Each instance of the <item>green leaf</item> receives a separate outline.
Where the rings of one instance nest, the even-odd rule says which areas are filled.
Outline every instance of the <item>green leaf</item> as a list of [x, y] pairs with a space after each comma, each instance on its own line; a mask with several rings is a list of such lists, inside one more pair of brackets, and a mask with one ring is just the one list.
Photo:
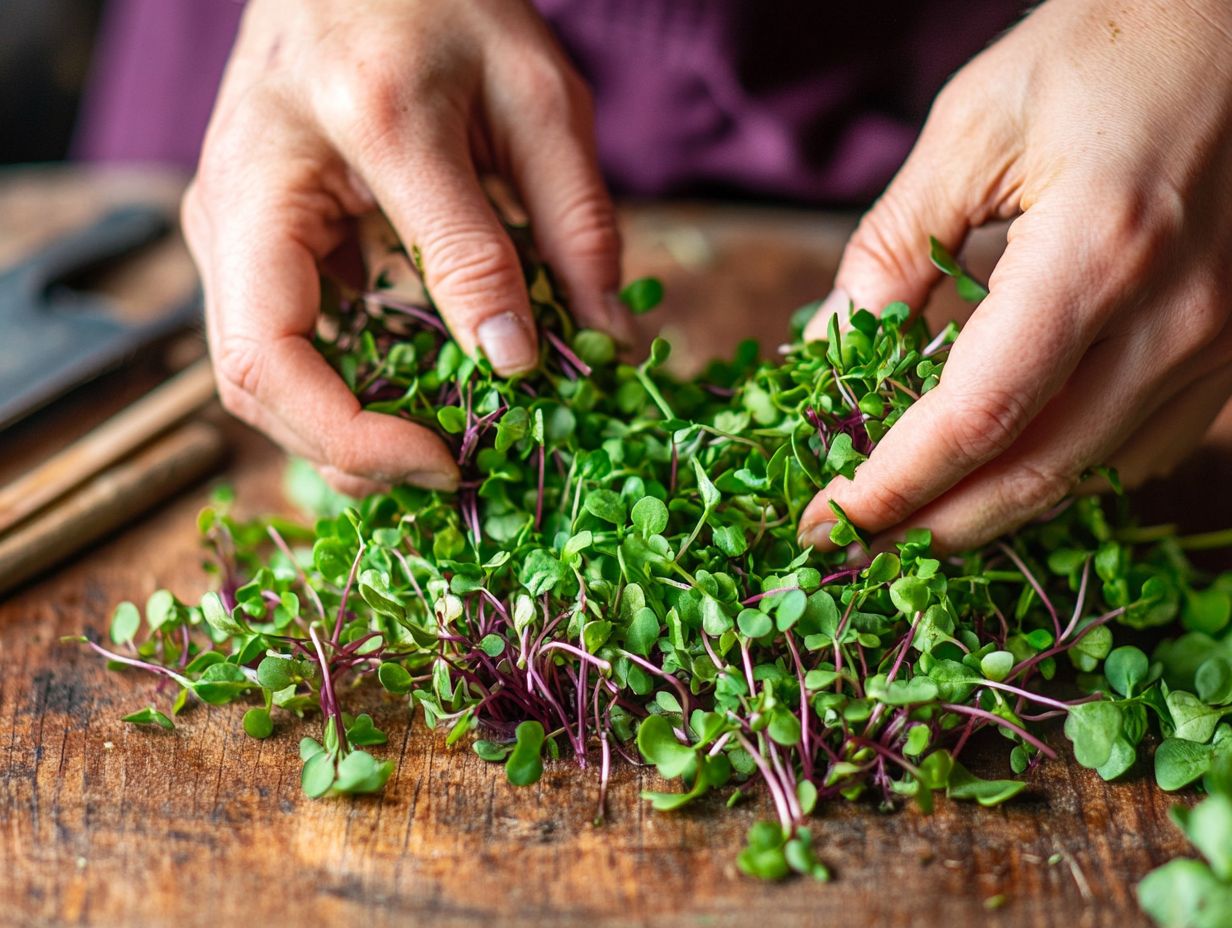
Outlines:
[[147, 623], [152, 632], [157, 630], [170, 619], [174, 617], [176, 603], [175, 598], [169, 590], [159, 589], [152, 593], [147, 600], [145, 612]]
[[382, 687], [388, 692], [400, 695], [409, 692], [414, 684], [410, 674], [401, 664], [393, 662], [382, 662], [378, 670], [378, 679]]
[[889, 552], [884, 552], [877, 555], [861, 575], [871, 583], [886, 583], [896, 579], [901, 569], [901, 563], [897, 555]]
[[1082, 766], [1096, 768], [1108, 762], [1115, 742], [1121, 731], [1123, 716], [1121, 709], [1111, 702], [1101, 700], [1074, 705], [1070, 709], [1064, 727], [1064, 733], [1073, 744], [1075, 757]]
[[229, 613], [223, 606], [218, 594], [208, 591], [202, 598], [201, 603], [202, 614], [207, 623], [220, 635], [231, 636], [240, 636], [246, 634], [246, 628]]
[[663, 298], [664, 292], [663, 283], [656, 277], [644, 277], [632, 281], [623, 287], [618, 295], [620, 299], [632, 313], [639, 315], [649, 312], [659, 305]]
[[[1068, 652], [1074, 665], [1084, 672], [1092, 672], [1098, 665], [1099, 661], [1104, 659], [1110, 652], [1112, 644], [1112, 634], [1106, 625], [1091, 630], [1072, 646]], [[1039, 650], [1044, 650], [1052, 645], [1052, 633], [1043, 629], [1036, 629], [1035, 632], [1043, 632], [1045, 637], [1038, 641], [1030, 642]]]
[[714, 529], [712, 534], [715, 546], [719, 548], [727, 557], [736, 558], [744, 554], [748, 549], [748, 539], [744, 531], [736, 525], [725, 525]]
[[1132, 696], [1140, 684], [1147, 680], [1149, 673], [1149, 660], [1144, 652], [1133, 646], [1121, 646], [1109, 652], [1104, 662], [1104, 673], [1110, 684], [1121, 695]]
[[117, 605], [113, 613], [110, 626], [110, 638], [116, 644], [125, 644], [131, 642], [141, 625], [141, 617], [136, 606], [132, 602], [124, 601]]
[[297, 683], [301, 679], [297, 661], [272, 655], [263, 658], [257, 669], [257, 680], [260, 685], [272, 690], [280, 690]]
[[1185, 596], [1182, 612], [1182, 623], [1188, 629], [1214, 635], [1224, 630], [1232, 619], [1232, 593], [1213, 587], [1202, 591], [1188, 591]]
[[1101, 778], [1107, 781], [1113, 780], [1127, 772], [1133, 765], [1137, 758], [1137, 752], [1135, 746], [1123, 736], [1119, 736], [1114, 743], [1108, 761], [1096, 768]]
[[719, 492], [702, 467], [698, 460], [695, 456], [692, 460], [692, 465], [703, 504], [706, 511], [712, 510], [719, 502], [721, 497]]
[[950, 798], [965, 800], [973, 800], [986, 807], [996, 806], [1012, 798], [1022, 791], [1027, 785], [1024, 781], [1003, 779], [999, 780], [984, 780], [974, 775], [962, 765], [955, 760], [948, 779], [947, 794]]
[[143, 725], [155, 725], [166, 730], [174, 730], [175, 726], [171, 719], [163, 713], [152, 706], [123, 717], [122, 721]]
[[1208, 705], [1225, 705], [1232, 701], [1232, 664], [1224, 656], [1214, 655], [1199, 665], [1195, 674], [1195, 687], [1199, 698]]
[[840, 433], [831, 440], [825, 463], [825, 467], [832, 472], [840, 474], [848, 478], [852, 478], [858, 465], [866, 460], [866, 456], [854, 449], [851, 436], [846, 433]]
[[988, 679], [997, 682], [1004, 681], [1017, 662], [1014, 656], [1010, 651], [999, 650], [990, 652], [982, 657], [980, 661], [981, 670]]
[[910, 616], [917, 612], [923, 611], [927, 606], [931, 597], [927, 581], [914, 576], [907, 576], [899, 579], [890, 586], [890, 597], [896, 608], [904, 614]]
[[774, 624], [769, 616], [760, 610], [744, 608], [737, 617], [737, 623], [742, 634], [750, 638], [759, 638], [769, 634], [774, 630]]
[[248, 680], [241, 668], [229, 662], [214, 663], [206, 668], [193, 688], [197, 696], [203, 701], [212, 705], [223, 705], [247, 693], [255, 685]]
[[1175, 791], [1193, 782], [1203, 775], [1210, 766], [1212, 755], [1212, 749], [1209, 745], [1173, 738], [1164, 740], [1156, 750], [1154, 758], [1155, 777], [1160, 788], [1166, 791]]
[[351, 745], [368, 746], [386, 744], [388, 739], [386, 733], [377, 728], [369, 714], [364, 713], [358, 716], [348, 723], [346, 728], [347, 740]]
[[446, 406], [438, 408], [436, 415], [438, 422], [448, 434], [460, 434], [465, 431], [467, 423], [467, 416], [465, 410], [457, 406]]
[[269, 710], [259, 707], [254, 707], [246, 711], [242, 720], [243, 728], [248, 735], [256, 739], [263, 739], [269, 737], [273, 732], [273, 723]]
[[658, 639], [660, 628], [659, 620], [653, 610], [645, 606], [636, 611], [625, 631], [624, 642], [626, 649], [633, 653], [643, 657], [647, 656]]
[[1226, 883], [1232, 882], [1232, 797], [1224, 795], [1212, 795], [1191, 809], [1179, 807], [1174, 812], [1184, 832], [1191, 842], [1206, 858], [1215, 876]]
[[337, 792], [348, 794], [365, 794], [379, 792], [385, 785], [393, 770], [393, 763], [389, 761], [380, 762], [367, 752], [360, 750], [353, 750], [339, 761], [337, 768], [337, 776], [332, 788]]
[[1166, 695], [1166, 703], [1175, 727], [1174, 737], [1203, 744], [1210, 740], [1221, 715], [1221, 710], [1210, 707], [1192, 694], [1181, 690], [1173, 690]]
[[866, 679], [865, 688], [868, 697], [890, 705], [905, 705], [932, 702], [938, 698], [940, 690], [936, 682], [926, 676], [916, 676], [908, 680], [898, 679], [886, 683], [885, 675], [879, 674]]
[[509, 782], [517, 786], [526, 786], [538, 781], [543, 771], [541, 753], [545, 738], [543, 726], [537, 721], [530, 720], [520, 723], [515, 731], [515, 745], [506, 763], [506, 775]]
[[624, 501], [613, 491], [602, 489], [590, 491], [585, 497], [584, 506], [588, 512], [605, 521], [621, 527], [626, 523], [627, 515]]
[[789, 747], [796, 745], [800, 742], [802, 735], [802, 727], [798, 717], [783, 707], [779, 707], [771, 715], [767, 730], [770, 737], [775, 743]]
[[682, 776], [694, 762], [696, 757], [694, 749], [679, 742], [676, 738], [668, 721], [660, 715], [651, 715], [644, 719], [638, 729], [637, 742], [639, 750], [646, 761], [655, 765], [661, 775], [668, 780]]
[[632, 523], [635, 529], [645, 538], [651, 535], [663, 533], [668, 524], [668, 510], [662, 501], [653, 497], [646, 496], [641, 498], [633, 507], [631, 513]]
[[504, 652], [506, 645], [505, 639], [501, 635], [494, 633], [488, 633], [479, 643], [479, 648], [489, 656], [495, 658], [500, 656]]
[[[335, 776], [333, 756], [323, 750], [306, 758], [301, 776], [301, 785], [303, 792], [311, 798], [319, 798], [329, 791], [334, 782]], [[301, 756], [304, 751], [301, 744]]]
[[482, 739], [478, 739], [472, 745], [472, 749], [482, 759], [489, 762], [504, 762], [514, 748], [514, 744], [508, 744]]

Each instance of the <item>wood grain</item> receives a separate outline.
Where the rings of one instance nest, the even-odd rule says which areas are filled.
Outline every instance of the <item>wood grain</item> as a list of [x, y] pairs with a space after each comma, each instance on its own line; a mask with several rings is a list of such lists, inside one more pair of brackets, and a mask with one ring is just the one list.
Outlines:
[[[193, 926], [288, 924], [590, 926], [995, 926], [1002, 928], [1125, 928], [1147, 924], [1133, 901], [1133, 885], [1147, 870], [1185, 849], [1165, 815], [1170, 802], [1139, 772], [1113, 786], [1066, 760], [1042, 765], [1024, 796], [996, 811], [943, 801], [931, 817], [909, 809], [886, 815], [867, 803], [825, 810], [814, 825], [822, 857], [836, 872], [835, 882], [763, 885], [741, 878], [732, 864], [747, 826], [771, 812], [760, 797], [729, 812], [712, 801], [676, 814], [653, 814], [636, 796], [658, 786], [652, 774], [624, 765], [616, 771], [606, 825], [594, 827], [595, 776], [569, 763], [551, 764], [541, 784], [519, 790], [463, 747], [449, 750], [399, 703], [368, 687], [348, 696], [389, 732], [397, 770], [383, 796], [347, 800], [309, 801], [300, 794], [295, 742], [319, 723], [280, 723], [272, 739], [257, 743], [241, 732], [242, 706], [189, 710], [176, 732], [138, 730], [117, 721], [120, 715], [169, 698], [142, 676], [110, 673], [85, 650], [58, 643], [59, 636], [104, 629], [113, 603], [166, 586], [188, 599], [206, 590], [193, 518], [207, 497], [204, 487], [183, 497], [44, 581], [0, 603], [0, 922], [6, 925]], [[789, 309], [825, 288], [846, 219], [703, 209], [645, 210], [629, 216], [630, 272], [661, 272], [683, 313], [675, 323], [699, 354], [748, 327], [747, 306], [756, 308], [757, 330], [772, 340]], [[236, 452], [228, 473], [243, 513], [281, 510], [281, 457], [267, 442], [234, 424], [225, 425]], [[690, 261], [712, 248], [705, 276], [690, 276], [658, 244], [660, 234], [683, 236], [674, 247]], [[1004, 755], [992, 734], [986, 772], [1004, 772]], [[147, 372], [133, 371], [113, 389], [136, 391]], [[1005, 905], [989, 910], [984, 902], [1001, 894]], [[0, 186], [0, 228], [4, 228], [4, 190]]]

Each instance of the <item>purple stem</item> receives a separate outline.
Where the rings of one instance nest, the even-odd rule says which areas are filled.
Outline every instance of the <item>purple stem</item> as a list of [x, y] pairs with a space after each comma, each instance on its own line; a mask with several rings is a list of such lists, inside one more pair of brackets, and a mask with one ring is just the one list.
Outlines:
[[1085, 562], [1073, 614], [1063, 633], [1058, 637], [1058, 644], [1072, 633], [1080, 618], [1084, 607], [1092, 560], [1089, 556]]
[[1046, 608], [1052, 620], [1058, 642], [1062, 637], [1062, 630], [1057, 612], [1051, 601], [1034, 575], [1011, 547], [1000, 541], [997, 546], [1013, 563], [1018, 570], [1023, 574]]
[[325, 656], [323, 647], [314, 626], [309, 625], [309, 635], [315, 648], [322, 675], [320, 696], [322, 697], [322, 709], [326, 714], [331, 715], [334, 721], [341, 754], [345, 754], [348, 750], [346, 738], [346, 732], [340, 707], [336, 700], [333, 688], [330, 665]]
[[358, 570], [359, 564], [366, 547], [361, 540], [355, 559], [352, 564], [342, 592], [331, 640], [332, 645], [337, 646], [338, 642], [345, 619], [347, 602]]
[[1004, 727], [1012, 731], [1028, 743], [1050, 758], [1056, 759], [1056, 753], [1045, 743], [1021, 727], [995, 714], [979, 708], [962, 705], [948, 703], [941, 706], [946, 710], [979, 718], [996, 725]]
[[575, 368], [584, 376], [592, 375], [592, 369], [574, 353], [564, 341], [552, 331], [544, 329], [544, 334], [551, 345]]

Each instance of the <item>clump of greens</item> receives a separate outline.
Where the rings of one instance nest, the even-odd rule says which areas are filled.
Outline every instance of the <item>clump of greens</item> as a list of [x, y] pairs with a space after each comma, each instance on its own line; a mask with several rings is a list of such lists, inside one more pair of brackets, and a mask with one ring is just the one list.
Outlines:
[[[220, 586], [194, 606], [157, 591], [142, 616], [131, 603], [117, 608], [105, 656], [175, 683], [168, 716], [152, 707], [128, 720], [165, 726], [189, 703], [251, 702], [242, 723], [252, 737], [267, 737], [278, 719], [321, 714], [324, 736], [301, 742], [304, 790], [311, 795], [378, 791], [392, 770], [363, 749], [386, 741], [369, 716], [345, 713], [342, 697], [362, 678], [408, 700], [453, 744], [474, 734], [473, 750], [521, 786], [540, 778], [545, 757], [598, 765], [597, 819], [602, 819], [611, 763], [646, 761], [678, 789], [644, 794], [656, 810], [671, 811], [717, 789], [734, 802], [757, 782], [771, 798], [777, 820], [753, 827], [738, 866], [755, 877], [829, 876], [807, 819], [823, 802], [867, 796], [886, 808], [906, 799], [930, 809], [936, 793], [993, 806], [1023, 790], [1022, 774], [1055, 751], [1039, 735], [1039, 722], [1062, 715], [1079, 761], [1111, 779], [1132, 767], [1153, 718], [1167, 739], [1155, 756], [1161, 785], [1174, 789], [1203, 775], [1232, 744], [1220, 719], [1232, 703], [1232, 574], [1206, 586], [1174, 535], [1129, 527], [1122, 500], [1076, 499], [1010, 538], [958, 557], [934, 558], [925, 530], [863, 563], [799, 548], [795, 535], [803, 505], [836, 474], [850, 476], [909, 405], [937, 385], [955, 329], [932, 338], [902, 303], [852, 314], [850, 328], [764, 361], [751, 342], [688, 383], [663, 373], [670, 346], [659, 339], [641, 364], [623, 364], [607, 334], [578, 328], [519, 231], [527, 282], [541, 334], [542, 362], [532, 376], [504, 381], [454, 343], [431, 304], [333, 286], [320, 348], [368, 408], [436, 427], [452, 446], [464, 478], [456, 496], [403, 486], [353, 503], [311, 489], [326, 513], [308, 528], [276, 519], [237, 522], [223, 498], [200, 517]], [[1005, 736], [1012, 778], [983, 780], [961, 762], [974, 734], [986, 728]], [[1142, 628], [1179, 618], [1187, 631], [1150, 659], [1136, 647], [1113, 647], [1113, 625]], [[985, 292], [934, 242], [934, 261], [974, 299]], [[657, 282], [641, 281], [622, 291], [633, 310], [646, 311], [662, 294]], [[1085, 696], [1041, 692], [1066, 664], [1077, 670]], [[843, 545], [863, 542], [841, 510], [833, 538]]]
[[1175, 807], [1172, 812], [1174, 821], [1206, 860], [1175, 859], [1147, 875], [1138, 886], [1138, 897], [1142, 908], [1163, 928], [1222, 928], [1232, 923], [1232, 792], [1225, 767], [1222, 781], [1216, 788], [1216, 792], [1193, 808]]

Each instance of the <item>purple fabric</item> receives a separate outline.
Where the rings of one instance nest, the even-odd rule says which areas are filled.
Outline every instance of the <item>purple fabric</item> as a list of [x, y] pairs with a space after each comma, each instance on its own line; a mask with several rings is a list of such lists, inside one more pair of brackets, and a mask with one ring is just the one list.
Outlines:
[[[831, 204], [864, 202], [877, 195], [906, 155], [933, 98], [944, 79], [1016, 19], [1023, 0], [866, 0], [843, 4], [811, 0], [538, 0], [538, 5], [594, 92], [600, 157], [607, 179], [618, 193], [649, 196], [724, 191]], [[76, 150], [86, 160], [160, 161], [192, 166], [242, 7], [231, 0], [110, 0]]]
[[107, 0], [100, 27], [93, 63], [73, 146], [74, 156], [88, 161], [166, 163], [190, 168], [195, 165], [219, 83], [244, 7], [235, 0]]

